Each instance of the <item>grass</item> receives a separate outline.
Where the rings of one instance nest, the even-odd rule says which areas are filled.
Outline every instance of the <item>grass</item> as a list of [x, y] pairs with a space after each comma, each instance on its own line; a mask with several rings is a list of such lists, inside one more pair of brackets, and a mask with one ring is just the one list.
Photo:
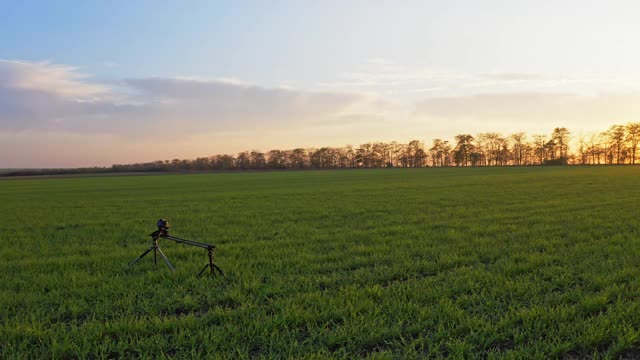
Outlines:
[[[148, 357], [264, 358], [283, 357], [310, 358], [554, 358], [632, 358], [640, 356], [640, 211], [640, 167], [535, 168], [409, 169], [210, 174], [200, 175], [17, 180], [0, 182], [0, 274], [0, 358], [125, 358]], [[163, 240], [160, 245], [177, 269], [175, 274], [148, 256], [129, 270], [125, 266], [149, 246], [148, 236], [160, 216], [170, 220], [174, 236], [218, 244], [217, 262], [228, 276], [199, 279], [194, 276], [207, 261], [204, 251]]]

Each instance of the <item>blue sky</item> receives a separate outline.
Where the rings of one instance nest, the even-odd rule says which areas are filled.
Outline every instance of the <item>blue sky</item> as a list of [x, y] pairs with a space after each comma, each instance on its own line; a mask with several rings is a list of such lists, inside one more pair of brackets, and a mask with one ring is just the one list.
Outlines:
[[72, 64], [99, 77], [178, 76], [245, 77], [257, 82], [278, 83], [289, 77], [304, 82], [314, 82], [311, 69], [319, 71], [316, 75], [329, 75], [346, 65], [352, 65], [375, 54], [356, 47], [357, 43], [348, 41], [352, 18], [342, 10], [357, 12], [366, 2], [351, 5], [349, 9], [337, 2], [330, 6], [321, 7], [299, 2], [286, 2], [148, 1], [96, 1], [32, 2], [6, 2], [6, 9], [0, 15], [0, 21], [7, 30], [0, 33], [4, 58], [17, 59], [50, 60], [57, 63]]
[[[429, 143], [433, 138], [488, 131], [546, 133], [556, 126], [567, 126], [579, 137], [614, 124], [638, 120], [640, 84], [640, 52], [636, 44], [640, 28], [636, 18], [640, 8], [635, 1], [319, 1], [45, 1], [0, 1], [0, 167], [109, 165], [116, 162], [193, 157], [240, 150], [354, 144], [367, 141], [405, 141], [416, 138]], [[175, 145], [160, 148], [152, 146], [158, 127], [171, 130]]]
[[[0, 33], [4, 57], [14, 59], [48, 59], [57, 63], [71, 64], [88, 70], [97, 76], [144, 76], [168, 73], [175, 73], [190, 69], [197, 73], [227, 66], [212, 59], [212, 55], [223, 52], [225, 45], [224, 27], [234, 9], [205, 1], [186, 6], [180, 2], [140, 1], [54, 1], [48, 2], [36, 1], [6, 2], [0, 16], [0, 22], [6, 30]], [[118, 72], [109, 68], [117, 63]]]

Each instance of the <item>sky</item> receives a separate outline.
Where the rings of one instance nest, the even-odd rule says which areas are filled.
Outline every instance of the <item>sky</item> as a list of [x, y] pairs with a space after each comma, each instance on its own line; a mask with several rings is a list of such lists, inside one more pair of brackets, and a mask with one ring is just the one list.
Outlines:
[[639, 1], [510, 0], [388, 1], [35, 1], [0, 0], [0, 168], [107, 166], [112, 164], [190, 158], [243, 151], [357, 144], [372, 141], [408, 141], [416, 138], [428, 144], [435, 138], [452, 139], [456, 134], [485, 132], [547, 134], [560, 125], [569, 128], [575, 136], [584, 136], [616, 124], [640, 121], [640, 49], [637, 45]]

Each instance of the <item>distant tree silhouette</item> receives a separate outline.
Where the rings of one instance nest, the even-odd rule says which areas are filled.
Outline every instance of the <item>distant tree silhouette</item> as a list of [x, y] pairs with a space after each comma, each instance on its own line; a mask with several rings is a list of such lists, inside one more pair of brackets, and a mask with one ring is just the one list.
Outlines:
[[306, 150], [301, 148], [297, 148], [293, 150], [292, 149], [289, 156], [290, 160], [290, 167], [298, 169], [303, 169], [307, 167], [308, 167], [308, 156]]
[[521, 165], [526, 164], [524, 160], [526, 152], [526, 143], [525, 145], [526, 134], [523, 132], [518, 132], [510, 136], [513, 142], [513, 147], [514, 165]]
[[570, 152], [571, 133], [566, 127], [557, 127], [549, 134], [536, 134], [529, 137], [523, 131], [506, 136], [496, 132], [487, 132], [474, 135], [466, 133], [455, 135], [453, 148], [448, 140], [440, 138], [434, 139], [430, 148], [425, 150], [423, 142], [417, 139], [404, 143], [396, 142], [370, 142], [355, 146], [349, 145], [342, 147], [323, 147], [310, 149], [298, 148], [287, 150], [276, 149], [263, 152], [259, 150], [245, 151], [235, 154], [219, 154], [189, 160], [185, 159], [159, 160], [145, 163], [119, 164], [101, 168], [19, 170], [3, 173], [2, 176], [89, 173], [215, 171], [310, 169], [359, 168], [374, 168], [397, 167], [497, 166], [563, 165], [636, 164], [640, 156], [638, 149], [640, 145], [640, 122], [632, 122], [625, 125], [613, 125], [605, 131], [577, 138], [575, 153]]
[[247, 170], [251, 168], [251, 160], [250, 155], [248, 151], [244, 151], [244, 152], [239, 153], [235, 160], [235, 167], [241, 170]]
[[611, 159], [610, 163], [613, 163], [614, 158], [617, 165], [623, 163], [626, 156], [625, 140], [626, 136], [625, 132], [625, 127], [621, 125], [613, 125], [607, 132], [609, 147], [609, 152]]
[[285, 169], [287, 166], [287, 159], [286, 152], [279, 150], [270, 150], [267, 154], [267, 167], [271, 169]]
[[456, 144], [455, 148], [453, 149], [454, 163], [458, 166], [468, 166], [470, 163], [470, 157], [476, 147], [473, 145], [474, 137], [469, 134], [461, 134], [455, 136]]
[[552, 133], [553, 149], [552, 159], [561, 158], [567, 159], [569, 138], [570, 133], [569, 130], [563, 127], [555, 128]]
[[630, 154], [631, 164], [636, 164], [638, 144], [640, 143], [640, 123], [629, 123], [626, 127], [627, 134], [626, 139], [629, 149], [631, 153]]
[[249, 153], [250, 160], [250, 168], [253, 169], [265, 169], [267, 161], [266, 160], [265, 154], [259, 151], [255, 150], [254, 150]]
[[432, 164], [434, 167], [439, 166], [449, 166], [449, 160], [448, 158], [451, 152], [451, 147], [448, 142], [448, 141], [440, 139], [434, 139], [432, 146], [429, 150], [432, 158]]

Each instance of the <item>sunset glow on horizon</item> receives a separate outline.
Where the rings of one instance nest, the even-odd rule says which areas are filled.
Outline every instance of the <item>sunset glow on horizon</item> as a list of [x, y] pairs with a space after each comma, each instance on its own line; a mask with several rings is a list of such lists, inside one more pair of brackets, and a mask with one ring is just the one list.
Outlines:
[[640, 6], [634, 1], [493, 1], [373, 1], [279, 2], [275, 3], [204, 1], [162, 4], [151, 1], [90, 3], [26, 1], [0, 4], [0, 168], [103, 166], [120, 163], [189, 158], [250, 150], [287, 149], [417, 139], [428, 143], [435, 138], [452, 139], [456, 134], [485, 132], [547, 134], [557, 127], [567, 127], [576, 137], [606, 130], [610, 125], [640, 121], [640, 52], [635, 44], [640, 25], [636, 19]]

